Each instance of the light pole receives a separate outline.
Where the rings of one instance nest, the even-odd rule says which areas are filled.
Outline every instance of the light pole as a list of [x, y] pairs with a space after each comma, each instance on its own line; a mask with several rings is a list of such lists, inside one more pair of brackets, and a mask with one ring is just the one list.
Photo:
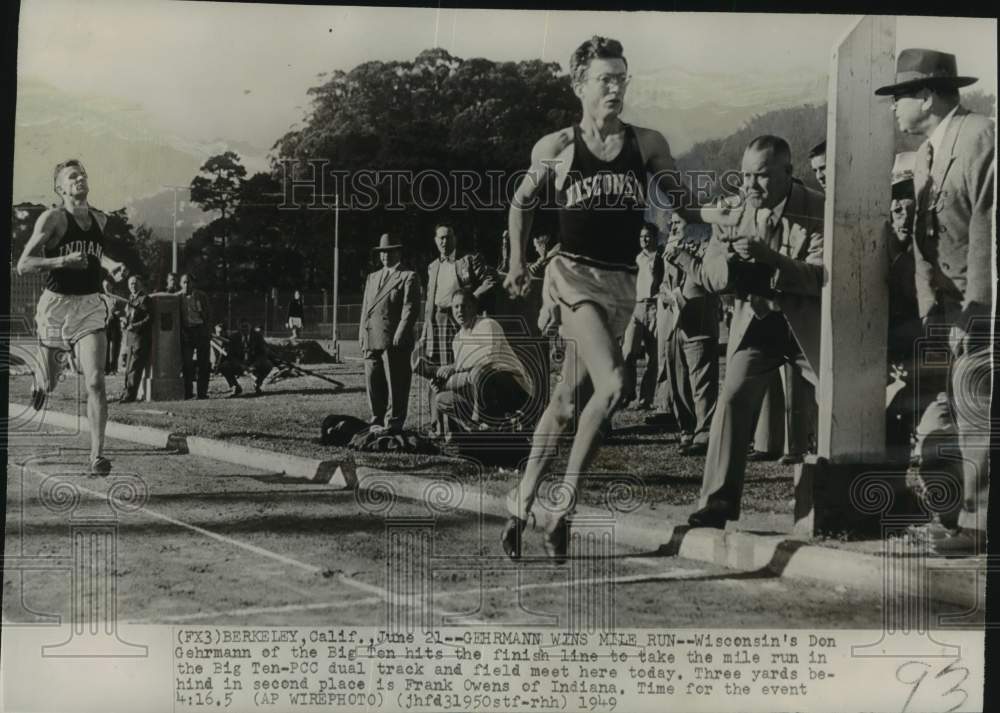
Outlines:
[[184, 190], [190, 191], [190, 186], [168, 185], [162, 187], [173, 190], [173, 214], [172, 237], [172, 266], [171, 271], [175, 273], [178, 271], [178, 253], [177, 230], [177, 211], [178, 207], [177, 190]]
[[332, 323], [333, 355], [336, 362], [340, 362], [338, 335], [338, 314], [339, 292], [339, 196], [334, 194], [334, 252], [333, 275], [333, 293], [332, 298], [333, 308]]

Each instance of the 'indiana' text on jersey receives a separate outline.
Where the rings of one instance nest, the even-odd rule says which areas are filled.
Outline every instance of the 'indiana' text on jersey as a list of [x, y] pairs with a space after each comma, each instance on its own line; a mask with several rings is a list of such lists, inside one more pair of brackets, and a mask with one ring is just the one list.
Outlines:
[[79, 252], [85, 255], [95, 255], [99, 261], [103, 254], [103, 247], [99, 244], [91, 240], [75, 240], [68, 243], [61, 243], [58, 247], [59, 256], [67, 256], [74, 253]]
[[564, 208], [572, 208], [577, 206], [588, 209], [599, 208], [625, 208], [646, 207], [644, 184], [632, 173], [615, 173], [603, 172], [591, 176], [567, 175]]

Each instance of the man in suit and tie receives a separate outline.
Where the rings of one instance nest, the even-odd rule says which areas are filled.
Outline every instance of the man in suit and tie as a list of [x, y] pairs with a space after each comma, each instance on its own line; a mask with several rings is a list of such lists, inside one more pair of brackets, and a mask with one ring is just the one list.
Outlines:
[[401, 431], [406, 420], [411, 380], [410, 357], [414, 341], [414, 326], [419, 309], [420, 291], [415, 273], [400, 266], [402, 247], [387, 234], [383, 234], [376, 249], [383, 267], [369, 274], [366, 282], [362, 304], [359, 337], [364, 361], [367, 393], [372, 413], [371, 424], [375, 430]]
[[689, 517], [690, 525], [723, 528], [727, 520], [738, 520], [748, 447], [769, 375], [789, 362], [814, 386], [819, 358], [820, 299], [823, 280], [823, 243], [824, 197], [793, 178], [790, 147], [783, 138], [765, 135], [752, 140], [743, 155], [741, 192], [744, 208], [738, 227], [716, 227], [702, 263], [701, 284], [712, 292], [734, 292], [736, 298], [728, 345], [726, 373], [711, 426], [699, 510]]
[[[453, 341], [460, 327], [452, 315], [452, 299], [455, 293], [463, 289], [471, 291], [480, 305], [487, 302], [497, 284], [496, 273], [485, 264], [481, 255], [474, 252], [460, 257], [456, 251], [456, 238], [453, 228], [447, 224], [441, 223], [435, 226], [434, 240], [440, 256], [428, 266], [428, 282], [422, 336], [422, 355], [434, 369], [454, 363]], [[436, 418], [435, 399], [431, 396], [432, 417]]]
[[951, 328], [948, 340], [953, 359], [950, 372], [950, 389], [925, 412], [921, 425], [938, 423], [926, 436], [956, 428], [963, 472], [963, 495], [955, 528], [925, 532], [934, 550], [951, 554], [979, 554], [985, 550], [989, 463], [993, 297], [992, 257], [995, 169], [995, 130], [993, 121], [961, 107], [959, 89], [978, 80], [958, 75], [956, 56], [928, 49], [905, 49], [898, 55], [896, 83], [877, 89], [876, 95], [890, 96], [899, 128], [905, 133], [926, 137], [917, 152], [914, 169], [915, 210], [913, 250], [918, 311], [924, 324]]

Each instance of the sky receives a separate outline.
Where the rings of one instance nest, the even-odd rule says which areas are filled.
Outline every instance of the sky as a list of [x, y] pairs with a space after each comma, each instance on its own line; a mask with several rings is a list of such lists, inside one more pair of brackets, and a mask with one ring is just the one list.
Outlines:
[[[697, 14], [693, 13], [520, 11], [334, 7], [144, 0], [22, 0], [19, 27], [18, 78], [41, 81], [84, 97], [105, 97], [141, 107], [166, 131], [198, 142], [222, 138], [248, 142], [266, 150], [304, 114], [309, 102], [306, 90], [321, 83], [318, 74], [351, 67], [368, 60], [412, 60], [421, 50], [437, 45], [460, 57], [483, 56], [497, 61], [540, 58], [565, 64], [573, 48], [593, 33], [621, 39], [634, 75], [678, 68], [705, 73], [814, 73], [827, 71], [834, 45], [855, 24], [857, 16]], [[996, 94], [996, 22], [992, 20], [906, 17], [898, 20], [897, 47], [925, 46], [956, 53], [960, 73], [981, 77], [979, 87]], [[705, 98], [711, 97], [713, 87], [706, 81]]]

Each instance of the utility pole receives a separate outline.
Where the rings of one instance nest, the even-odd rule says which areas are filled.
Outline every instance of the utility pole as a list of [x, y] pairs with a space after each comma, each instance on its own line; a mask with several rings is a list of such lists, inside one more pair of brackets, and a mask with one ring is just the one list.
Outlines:
[[177, 191], [182, 190], [190, 191], [190, 186], [173, 185], [165, 184], [164, 188], [172, 189], [173, 193], [173, 213], [172, 236], [172, 265], [171, 272], [178, 273], [178, 262], [177, 219], [178, 202]]

